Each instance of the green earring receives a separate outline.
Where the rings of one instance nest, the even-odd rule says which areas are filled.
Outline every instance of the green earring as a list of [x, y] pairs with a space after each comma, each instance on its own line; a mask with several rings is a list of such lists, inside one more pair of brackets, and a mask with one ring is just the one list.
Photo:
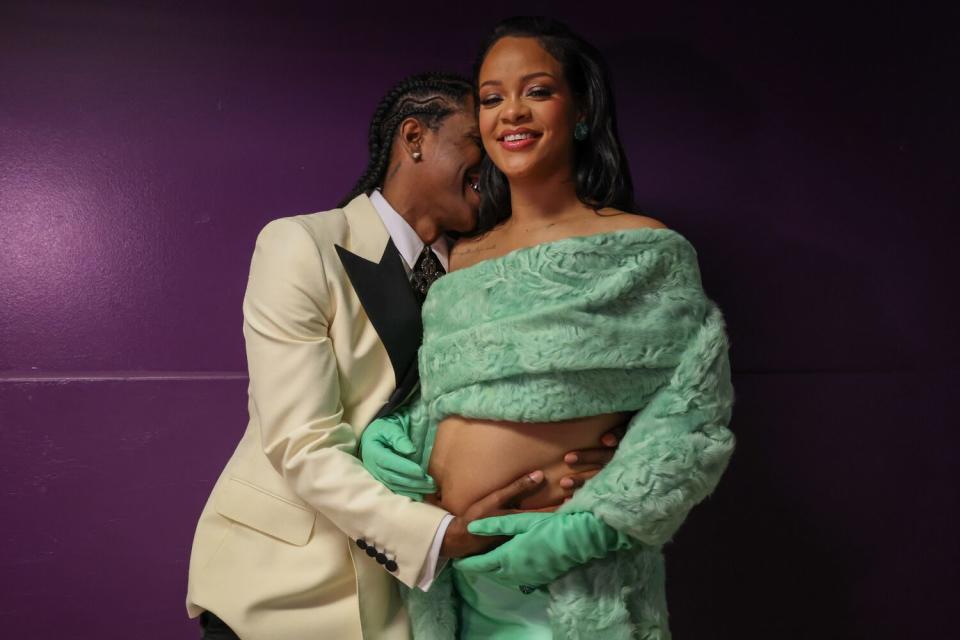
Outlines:
[[578, 141], [583, 141], [587, 138], [589, 131], [589, 127], [585, 122], [581, 121], [576, 124], [574, 131], [574, 139]]

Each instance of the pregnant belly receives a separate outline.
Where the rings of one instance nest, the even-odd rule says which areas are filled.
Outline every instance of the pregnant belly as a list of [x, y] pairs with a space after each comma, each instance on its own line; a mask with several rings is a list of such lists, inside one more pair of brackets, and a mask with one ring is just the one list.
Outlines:
[[525, 474], [539, 469], [544, 471], [546, 480], [533, 492], [520, 498], [516, 507], [530, 509], [559, 505], [568, 491], [559, 487], [559, 479], [571, 473], [569, 466], [563, 462], [564, 455], [570, 451], [600, 447], [600, 438], [608, 431], [625, 422], [627, 414], [617, 413], [550, 423], [523, 423], [472, 419], [454, 416], [439, 423], [428, 471], [438, 484], [436, 502], [455, 515], [461, 514], [473, 503]]

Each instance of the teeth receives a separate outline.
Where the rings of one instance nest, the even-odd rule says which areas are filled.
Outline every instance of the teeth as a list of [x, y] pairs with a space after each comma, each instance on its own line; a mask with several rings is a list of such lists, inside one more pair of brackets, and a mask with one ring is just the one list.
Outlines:
[[520, 134], [512, 134], [505, 136], [504, 140], [509, 142], [510, 141], [517, 141], [525, 139], [532, 138], [534, 134], [530, 133], [522, 133]]

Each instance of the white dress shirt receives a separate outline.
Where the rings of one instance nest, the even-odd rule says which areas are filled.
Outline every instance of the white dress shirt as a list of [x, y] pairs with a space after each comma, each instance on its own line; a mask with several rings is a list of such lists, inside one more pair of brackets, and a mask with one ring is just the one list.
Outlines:
[[[410, 225], [387, 201], [379, 190], [374, 190], [370, 196], [370, 200], [381, 219], [403, 260], [408, 276], [423, 250], [425, 244]], [[448, 513], [439, 524], [416, 587], [427, 592], [447, 560], [439, 557], [440, 549], [447, 529], [454, 516]], [[449, 251], [449, 242], [446, 236], [442, 236], [430, 245], [444, 269], [448, 271]]]
[[[371, 202], [379, 215], [396, 247], [404, 261], [408, 275], [417, 261], [425, 245], [416, 232], [404, 218], [389, 204], [380, 191], [374, 190], [370, 196]], [[448, 271], [449, 253], [449, 242], [446, 236], [441, 235], [430, 247], [438, 258], [445, 271]]]

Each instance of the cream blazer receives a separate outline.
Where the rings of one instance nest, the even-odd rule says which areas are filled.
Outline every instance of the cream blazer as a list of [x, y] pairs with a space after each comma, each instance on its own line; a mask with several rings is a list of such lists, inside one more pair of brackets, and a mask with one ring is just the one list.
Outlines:
[[[187, 609], [192, 618], [209, 608], [245, 640], [374, 639], [410, 638], [409, 626], [394, 580], [415, 586], [444, 510], [395, 495], [366, 472], [357, 458], [358, 438], [365, 424], [410, 393], [416, 377], [416, 350], [421, 338], [420, 312], [395, 248], [368, 197], [361, 195], [342, 209], [275, 220], [265, 227], [257, 239], [243, 306], [246, 349], [249, 372], [249, 421], [246, 431], [214, 487], [198, 522], [190, 559]], [[360, 538], [381, 553], [380, 564], [355, 543]]]

